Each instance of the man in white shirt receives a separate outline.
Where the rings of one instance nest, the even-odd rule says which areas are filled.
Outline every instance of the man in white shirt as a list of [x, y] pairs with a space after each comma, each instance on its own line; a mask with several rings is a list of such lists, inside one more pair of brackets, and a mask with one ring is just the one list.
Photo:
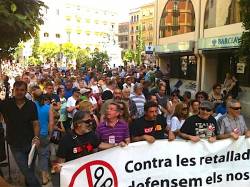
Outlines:
[[75, 111], [77, 108], [76, 103], [78, 99], [79, 101], [80, 97], [80, 90], [77, 88], [73, 88], [73, 94], [72, 96], [68, 98], [67, 103], [67, 109], [66, 107], [68, 114], [68, 118], [65, 124], [65, 127], [64, 127], [66, 131], [70, 130], [72, 120], [73, 116], [74, 109]]

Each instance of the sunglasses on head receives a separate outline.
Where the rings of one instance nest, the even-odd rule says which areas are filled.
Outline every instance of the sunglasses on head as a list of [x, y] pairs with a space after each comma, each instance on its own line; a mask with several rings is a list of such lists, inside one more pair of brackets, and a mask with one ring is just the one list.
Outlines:
[[200, 110], [209, 112], [213, 111], [211, 109], [204, 107], [200, 107]]
[[241, 110], [243, 108], [241, 107], [230, 107], [231, 109], [236, 110]]

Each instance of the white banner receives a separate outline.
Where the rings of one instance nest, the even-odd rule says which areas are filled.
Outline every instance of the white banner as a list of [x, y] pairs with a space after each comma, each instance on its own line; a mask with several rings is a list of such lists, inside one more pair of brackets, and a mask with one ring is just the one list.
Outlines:
[[241, 137], [236, 142], [230, 139], [218, 141], [213, 144], [203, 140], [197, 143], [181, 140], [176, 140], [172, 142], [165, 140], [159, 140], [152, 144], [141, 142], [133, 143], [124, 148], [117, 147], [90, 155], [64, 164], [62, 168], [60, 180], [62, 187], [117, 187], [176, 187], [180, 186], [185, 187], [197, 187], [201, 186], [224, 187], [250, 187], [250, 139], [245, 139], [245, 137]]

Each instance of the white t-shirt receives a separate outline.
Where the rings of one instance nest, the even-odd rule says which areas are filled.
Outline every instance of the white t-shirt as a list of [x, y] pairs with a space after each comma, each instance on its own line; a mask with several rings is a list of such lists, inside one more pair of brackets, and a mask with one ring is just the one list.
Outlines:
[[124, 83], [123, 85], [123, 89], [128, 88], [130, 89], [130, 93], [133, 93], [134, 91], [134, 83], [131, 83], [130, 87], [127, 83]]
[[91, 85], [92, 92], [93, 94], [97, 94], [100, 93], [99, 87], [97, 85], [93, 85], [92, 87]]
[[92, 105], [96, 105], [97, 103], [97, 99], [96, 101], [95, 97], [91, 96], [89, 99], [89, 102], [93, 103], [92, 104]]
[[[72, 96], [68, 98], [67, 103], [67, 108], [70, 107], [75, 106], [76, 102], [76, 100], [72, 97], [74, 96]], [[70, 114], [68, 111], [68, 116], [69, 118], [73, 118], [73, 110]]]
[[175, 116], [174, 115], [171, 119], [170, 126], [172, 132], [174, 132], [180, 129], [185, 121], [185, 120], [178, 121], [180, 120]]

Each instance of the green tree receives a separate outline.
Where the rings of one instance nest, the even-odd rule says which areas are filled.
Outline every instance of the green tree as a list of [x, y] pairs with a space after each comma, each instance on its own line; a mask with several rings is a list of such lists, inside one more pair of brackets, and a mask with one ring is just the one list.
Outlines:
[[135, 56], [135, 60], [137, 65], [140, 65], [142, 61], [141, 58], [141, 54], [144, 50], [145, 46], [145, 44], [142, 38], [142, 32], [141, 25], [137, 26], [139, 27], [138, 33], [136, 41], [136, 45]]
[[67, 61], [67, 62], [69, 61], [73, 61], [71, 60], [76, 59], [77, 55], [78, 47], [73, 44], [69, 42], [62, 44], [61, 50], [64, 56], [66, 57]]
[[48, 43], [42, 43], [39, 47], [38, 52], [42, 55], [44, 60], [51, 60], [52, 58], [56, 58], [56, 57], [60, 50], [59, 45], [55, 43], [51, 42], [46, 42]]
[[90, 60], [90, 53], [87, 49], [83, 49], [79, 48], [77, 52], [76, 61], [77, 63], [77, 67], [81, 67], [83, 64], [87, 64]]
[[123, 53], [122, 58], [125, 66], [126, 66], [128, 62], [136, 61], [135, 60], [135, 55], [134, 51], [133, 51], [131, 49], [123, 51]]
[[248, 0], [240, 0], [241, 13], [242, 23], [243, 21], [243, 26], [245, 30], [242, 35], [241, 40], [240, 52], [240, 56], [241, 58], [245, 58], [247, 62], [250, 60], [250, 1]]
[[46, 7], [42, 1], [36, 0], [1, 0], [0, 3], [0, 42], [0, 59], [8, 58], [10, 54], [12, 54], [20, 41], [26, 41], [32, 38], [35, 34], [39, 27], [43, 22], [42, 18], [41, 9]]
[[89, 63], [88, 61], [87, 66], [93, 67], [94, 69], [94, 67], [97, 68], [98, 71], [102, 71], [104, 66], [107, 65], [108, 65], [108, 63], [110, 59], [107, 53], [108, 52], [100, 52], [97, 50], [95, 50], [95, 51], [91, 53], [91, 57]]

